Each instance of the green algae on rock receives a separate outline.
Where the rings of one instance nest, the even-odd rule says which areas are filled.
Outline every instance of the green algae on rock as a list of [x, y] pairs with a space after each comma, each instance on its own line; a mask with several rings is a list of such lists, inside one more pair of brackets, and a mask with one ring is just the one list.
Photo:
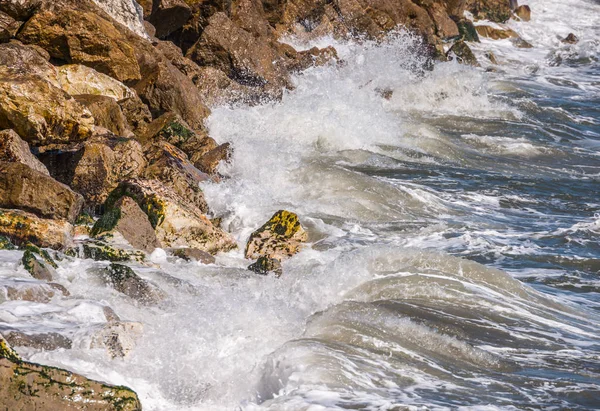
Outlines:
[[157, 287], [138, 276], [132, 268], [128, 266], [120, 264], [113, 263], [103, 271], [103, 275], [110, 285], [117, 291], [126, 295], [143, 304], [156, 304], [164, 298], [164, 293]]
[[20, 210], [14, 210], [0, 209], [0, 234], [11, 240], [15, 245], [19, 245], [31, 243], [39, 247], [57, 249], [61, 249], [70, 244], [73, 227], [67, 221], [46, 219], [38, 217], [34, 214]]
[[128, 250], [114, 247], [102, 241], [93, 240], [68, 249], [65, 253], [70, 256], [75, 257], [90, 259], [97, 261], [124, 262], [144, 262], [146, 258], [145, 253], [135, 250]]

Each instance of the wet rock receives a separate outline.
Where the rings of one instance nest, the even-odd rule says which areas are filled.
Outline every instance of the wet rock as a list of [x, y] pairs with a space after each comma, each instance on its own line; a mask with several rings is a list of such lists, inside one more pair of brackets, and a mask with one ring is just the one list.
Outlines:
[[0, 12], [0, 43], [7, 42], [15, 36], [22, 23], [15, 20], [7, 14], [1, 11]]
[[143, 324], [136, 322], [112, 322], [103, 326], [92, 338], [90, 348], [105, 348], [112, 358], [124, 358], [134, 349], [137, 341], [141, 336], [143, 332]]
[[40, 350], [49, 351], [60, 349], [72, 349], [72, 341], [68, 338], [58, 333], [53, 332], [38, 334], [28, 334], [18, 331], [9, 331], [7, 332], [3, 332], [3, 336], [8, 343], [13, 347], [28, 347]]
[[164, 293], [155, 286], [138, 276], [129, 266], [113, 263], [103, 271], [103, 275], [107, 282], [117, 291], [143, 304], [155, 304], [164, 299]]
[[125, 26], [134, 33], [143, 38], [148, 38], [144, 25], [143, 8], [134, 0], [93, 0], [96, 4], [111, 16], [117, 22]]
[[69, 294], [68, 290], [59, 284], [51, 283], [46, 284], [37, 282], [20, 282], [0, 287], [0, 295], [4, 295], [5, 300], [19, 300], [43, 303], [48, 303], [55, 295], [59, 294], [67, 297]]
[[49, 176], [33, 169], [24, 164], [16, 163], [0, 162], [0, 207], [30, 211], [42, 217], [66, 220], [73, 223], [81, 210], [83, 203], [83, 198], [68, 187]]
[[283, 274], [282, 269], [281, 262], [277, 259], [263, 256], [259, 257], [257, 261], [249, 266], [248, 265], [248, 270], [255, 272], [262, 275], [266, 275], [270, 272], [273, 272], [278, 278]]
[[145, 262], [146, 256], [143, 252], [135, 250], [120, 248], [113, 246], [102, 240], [94, 240], [78, 244], [74, 247], [68, 249], [65, 253], [70, 256], [87, 259], [92, 259], [96, 261], [125, 262]]
[[61, 220], [44, 219], [25, 211], [19, 210], [14, 210], [0, 209], [0, 235], [7, 236], [14, 244], [23, 244], [32, 243], [40, 247], [44, 247], [56, 249], [61, 249], [71, 243], [73, 227], [67, 221]]
[[455, 43], [449, 50], [447, 55], [456, 57], [459, 63], [467, 65], [475, 66], [479, 65], [475, 56], [469, 47], [464, 41], [460, 40]]
[[525, 21], [530, 21], [531, 17], [531, 10], [529, 6], [527, 5], [522, 5], [517, 7], [514, 11], [514, 13], [520, 20]]
[[229, 143], [225, 143], [208, 152], [199, 159], [195, 164], [198, 168], [200, 170], [209, 175], [213, 175], [216, 174], [216, 170], [221, 161], [228, 161], [231, 155], [231, 148]]
[[109, 76], [84, 65], [72, 64], [62, 66], [58, 68], [58, 80], [62, 89], [71, 95], [88, 95], [105, 96], [110, 97], [116, 100], [121, 100], [135, 96], [135, 92], [131, 89], [119, 81]]
[[49, 175], [47, 168], [32, 154], [27, 143], [20, 138], [17, 133], [12, 130], [4, 130], [0, 132], [0, 162], [15, 162], [23, 164], [36, 171], [45, 175]]
[[109, 322], [116, 322], [120, 321], [120, 318], [111, 307], [107, 306], [103, 306], [103, 312], [108, 323]]
[[468, 0], [466, 7], [469, 12], [471, 12], [476, 19], [481, 20], [487, 19], [494, 22], [503, 23], [507, 21], [512, 16], [512, 10], [510, 6], [510, 2], [507, 0]]
[[490, 52], [486, 52], [485, 55], [489, 60], [492, 64], [496, 64], [497, 66], [498, 62], [497, 59], [493, 52], [489, 51]]
[[451, 19], [442, 3], [433, 2], [427, 9], [431, 18], [435, 24], [436, 30], [438, 36], [443, 39], [455, 37], [459, 35], [459, 30], [455, 22]]
[[575, 34], [571, 33], [569, 33], [566, 38], [563, 39], [562, 42], [568, 44], [574, 44], [578, 43], [579, 39]]
[[187, 155], [172, 145], [163, 141], [159, 141], [147, 146], [146, 150], [146, 154], [149, 161], [149, 165], [144, 172], [145, 178], [158, 180], [171, 189], [182, 198], [184, 198], [195, 206], [204, 213], [208, 213], [208, 207], [202, 191], [199, 186], [200, 183], [210, 179], [208, 175], [198, 170], [188, 159]]
[[528, 42], [525, 40], [519, 37], [515, 38], [510, 40], [513, 45], [514, 46], [518, 48], [533, 48], [533, 45]]
[[16, 248], [8, 238], [4, 236], [0, 236], [0, 250], [13, 250]]
[[54, 143], [66, 143], [80, 141], [89, 137], [94, 129], [94, 120], [89, 111], [85, 109], [66, 93], [43, 78], [35, 75], [16, 75], [4, 72], [0, 66], [0, 129], [13, 129], [28, 143], [35, 146]]
[[0, 336], [0, 403], [7, 409], [16, 411], [35, 410], [54, 410], [123, 411], [141, 411], [141, 405], [135, 393], [126, 387], [108, 385], [88, 379], [80, 375], [61, 369], [22, 361], [16, 352]]
[[463, 41], [472, 42], [480, 42], [478, 34], [476, 29], [474, 25], [470, 20], [462, 18], [456, 22], [459, 31], [459, 35], [460, 35]]
[[496, 28], [489, 26], [484, 25], [476, 26], [476, 31], [480, 36], [490, 38], [495, 40], [511, 38], [518, 38], [518, 34], [511, 29], [507, 28], [501, 28], [503, 29]]
[[95, 224], [90, 234], [94, 237], [105, 236], [114, 232], [120, 233], [130, 245], [136, 249], [142, 250], [146, 252], [151, 252], [156, 248], [161, 246], [151, 225], [146, 214], [141, 210], [136, 202], [129, 197], [125, 196], [115, 202], [113, 208], [105, 212], [99, 220]]
[[145, 180], [137, 179], [122, 182], [111, 194], [105, 204], [105, 209], [110, 209], [117, 200], [126, 195], [134, 199], [143, 211], [147, 214], [160, 242], [166, 247], [188, 247], [197, 248], [212, 254], [221, 251], [227, 251], [237, 246], [230, 235], [215, 227], [199, 208], [177, 195], [173, 190], [156, 180]]
[[200, 262], [204, 264], [214, 264], [216, 260], [212, 255], [204, 251], [198, 249], [192, 248], [180, 248], [172, 250], [173, 255], [179, 258], [183, 259], [187, 261], [196, 261]]
[[257, 259], [261, 257], [266, 257], [270, 259], [284, 260], [299, 252], [301, 244], [306, 241], [308, 237], [306, 232], [301, 225], [296, 214], [283, 210], [279, 210], [273, 217], [257, 230], [251, 234], [246, 247], [245, 253], [245, 257], [249, 259]]
[[163, 38], [181, 28], [192, 14], [191, 9], [185, 1], [181, 0], [154, 0], [153, 3], [152, 12], [148, 18], [148, 20], [156, 29], [156, 37]]
[[89, 110], [93, 116], [95, 121], [95, 125], [104, 128], [118, 136], [129, 137], [134, 137], [133, 133], [130, 129], [127, 121], [119, 105], [115, 99], [107, 96], [87, 94], [81, 95], [74, 95], [75, 100]]
[[[92, 11], [82, 11], [67, 7], [62, 7], [59, 2], [56, 6], [51, 4], [45, 9], [35, 14], [22, 28], [16, 37], [24, 43], [38, 45], [48, 51], [53, 58], [69, 63], [83, 64], [123, 82], [140, 80], [140, 69], [132, 46], [124, 41], [119, 31], [110, 21], [104, 19]], [[56, 11], [47, 8], [57, 7]]]
[[147, 105], [136, 95], [117, 101], [120, 107], [122, 112], [125, 117], [130, 129], [137, 135], [141, 135], [145, 133], [145, 130], [148, 124], [152, 122], [152, 115]]
[[30, 273], [32, 277], [39, 280], [48, 281], [52, 281], [55, 275], [55, 273], [53, 269], [48, 262], [38, 257], [35, 253], [28, 249], [24, 253], [22, 258], [22, 262], [25, 269]]

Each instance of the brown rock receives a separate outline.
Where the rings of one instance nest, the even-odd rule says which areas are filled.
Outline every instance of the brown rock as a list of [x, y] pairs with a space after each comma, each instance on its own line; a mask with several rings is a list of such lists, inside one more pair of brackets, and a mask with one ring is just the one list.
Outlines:
[[38, 334], [28, 334], [18, 331], [9, 331], [7, 332], [3, 332], [3, 336], [10, 345], [14, 347], [29, 347], [40, 350], [49, 351], [60, 349], [72, 349], [72, 341], [68, 338], [58, 333], [53, 332]]
[[134, 137], [133, 132], [129, 129], [129, 125], [119, 105], [115, 99], [107, 96], [87, 94], [81, 95], [74, 95], [75, 100], [89, 110], [94, 118], [96, 126], [102, 127], [119, 136], [128, 137]]
[[514, 13], [520, 20], [525, 21], [530, 21], [531, 17], [531, 10], [529, 6], [527, 5], [522, 5], [517, 7], [514, 11]]
[[282, 267], [280, 260], [273, 258], [269, 258], [264, 256], [260, 256], [256, 262], [248, 266], [248, 270], [255, 272], [262, 275], [266, 275], [270, 272], [273, 272], [278, 278], [283, 274]]
[[179, 29], [185, 24], [192, 13], [191, 8], [182, 0], [153, 0], [152, 14], [148, 17], [148, 21], [153, 24], [156, 29], [156, 37], [163, 38]]
[[58, 219], [64, 219], [72, 223], [80, 212], [83, 204], [83, 198], [65, 185], [60, 183], [49, 176], [20, 163], [14, 163], [0, 162], [0, 207], [20, 209], [33, 212], [43, 217]]
[[257, 259], [261, 257], [265, 257], [281, 261], [290, 257], [299, 251], [301, 243], [306, 241], [308, 237], [306, 232], [301, 225], [296, 214], [284, 210], [280, 210], [272, 216], [270, 220], [252, 234], [249, 239], [246, 247], [245, 256], [249, 259]]
[[135, 393], [129, 389], [121, 386], [112, 386], [91, 380], [77, 374], [64, 370], [23, 361], [10, 347], [2, 337], [0, 337], [0, 399], [2, 406], [11, 411], [48, 410], [125, 411], [141, 411], [141, 405]]
[[8, 43], [0, 44], [0, 72], [4, 76], [9, 76], [36, 75], [46, 80], [56, 87], [60, 89], [60, 84], [58, 80], [58, 72], [54, 66], [48, 62], [50, 56], [42, 49], [36, 46], [29, 45], [25, 45], [15, 40]]
[[482, 25], [478, 25], [480, 26], [476, 26], [476, 30], [479, 35], [483, 37], [491, 38], [495, 40], [501, 39], [514, 38], [518, 38], [518, 34], [511, 29], [507, 28], [498, 29], [490, 26]]
[[136, 135], [142, 135], [145, 131], [146, 126], [152, 121], [152, 116], [148, 107], [137, 95], [118, 101], [120, 107], [122, 112], [125, 117], [129, 127]]
[[427, 9], [431, 18], [435, 24], [436, 30], [439, 37], [443, 39], [448, 38], [455, 37], [459, 35], [459, 31], [457, 26], [455, 22], [450, 18], [443, 4], [435, 2], [434, 1]]
[[16, 244], [23, 244], [32, 243], [40, 247], [44, 247], [56, 249], [61, 249], [71, 243], [73, 227], [68, 222], [59, 220], [44, 219], [30, 213], [19, 210], [14, 210], [0, 209], [0, 234], [9, 238]]
[[207, 174], [212, 175], [216, 174], [216, 170], [218, 166], [221, 161], [228, 161], [230, 157], [231, 153], [231, 148], [229, 143], [224, 143], [202, 156], [199, 160], [195, 162], [196, 167], [201, 171]]
[[534, 46], [525, 40], [519, 37], [511, 39], [511, 42], [515, 47], [520, 48], [534, 48], [532, 47]]
[[56, 274], [53, 267], [50, 264], [50, 263], [37, 255], [29, 249], [26, 249], [22, 258], [22, 262], [25, 269], [30, 273], [33, 278], [44, 281], [52, 281]]
[[200, 262], [204, 264], [214, 264], [216, 260], [212, 255], [204, 251], [198, 249], [192, 248], [180, 248], [172, 250], [173, 255], [179, 258], [183, 259], [187, 261], [196, 261]]
[[41, 4], [43, 0], [2, 0], [0, 3], [0, 10], [15, 19], [23, 21], [29, 19]]
[[64, 296], [68, 296], [69, 294], [65, 288], [58, 284], [49, 283], [49, 284], [34, 282], [21, 282], [15, 284], [0, 286], [0, 294], [4, 293], [8, 300], [19, 300], [36, 302], [41, 303], [48, 303], [58, 292]]
[[574, 44], [578, 43], [579, 39], [578, 38], [575, 34], [571, 33], [569, 33], [567, 37], [565, 39], [561, 40], [563, 43], [570, 44]]
[[71, 95], [83, 95], [87, 94], [111, 97], [116, 100], [121, 100], [126, 98], [135, 96], [135, 92], [119, 81], [97, 71], [92, 68], [78, 64], [71, 64], [62, 66], [58, 68], [58, 79], [62, 89]]
[[473, 14], [476, 19], [481, 20], [486, 19], [494, 22], [503, 23], [507, 21], [512, 16], [512, 12], [509, 0], [468, 0], [467, 2], [466, 9]]
[[4, 130], [0, 132], [0, 162], [15, 162], [23, 164], [34, 170], [43, 174], [49, 175], [47, 168], [32, 154], [27, 143], [20, 138], [13, 130]]
[[16, 35], [16, 33], [20, 27], [22, 23], [15, 20], [7, 14], [1, 11], [0, 12], [0, 43], [7, 42]]
[[134, 248], [148, 252], [152, 252], [156, 248], [161, 246], [151, 225], [146, 214], [141, 210], [136, 202], [129, 197], [125, 196], [117, 200], [112, 209], [106, 211], [104, 215], [98, 220], [91, 231], [91, 235], [96, 237], [117, 232], [121, 234], [129, 243]]
[[448, 50], [447, 56], [455, 56], [459, 63], [467, 65], [475, 66], [479, 66], [477, 59], [467, 44], [462, 40], [458, 40], [460, 41], [455, 42], [452, 47]]
[[81, 11], [58, 5], [59, 11], [55, 12], [47, 10], [36, 13], [23, 27], [18, 35], [18, 39], [25, 43], [38, 45], [48, 51], [52, 57], [66, 62], [86, 65], [123, 82], [140, 80], [140, 70], [132, 46], [123, 40], [120, 32], [111, 22], [90, 11]]

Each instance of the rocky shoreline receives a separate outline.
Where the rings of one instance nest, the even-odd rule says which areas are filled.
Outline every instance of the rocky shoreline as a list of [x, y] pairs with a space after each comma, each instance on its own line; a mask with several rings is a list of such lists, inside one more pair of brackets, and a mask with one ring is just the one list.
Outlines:
[[[68, 296], [68, 290], [54, 281], [53, 273], [62, 258], [78, 257], [112, 262], [101, 274], [105, 284], [143, 304], [155, 304], [165, 297], [160, 289], [139, 277], [127, 263], [148, 264], [148, 256], [158, 247], [182, 259], [213, 263], [215, 254], [239, 247], [231, 235], [220, 226], [220, 217], [211, 213], [199, 184], [208, 181], [219, 182], [218, 165], [230, 158], [232, 147], [229, 142], [217, 143], [210, 135], [204, 123], [214, 104], [255, 104], [280, 98], [284, 90], [293, 88], [291, 76], [314, 65], [343, 64], [333, 47], [298, 51], [280, 40], [288, 35], [306, 41], [327, 35], [342, 39], [382, 39], [388, 33], [404, 26], [421, 39], [421, 53], [434, 60], [456, 59], [464, 64], [478, 65], [467, 43], [483, 36], [497, 39], [512, 38], [516, 47], [532, 46], [501, 25], [510, 18], [529, 20], [531, 9], [507, 0], [343, 0], [233, 1], [173, 0], [71, 0], [0, 0], [0, 249], [22, 249], [22, 264], [33, 277], [47, 284], [36, 289], [5, 291], [10, 299], [45, 298], [58, 292]], [[0, 339], [0, 399], [15, 409], [142, 409], [136, 395], [128, 389], [103, 385], [66, 371], [23, 362], [4, 339]], [[282, 210], [250, 236], [244, 256], [254, 262], [248, 268], [257, 273], [282, 275], [281, 261], [298, 252], [308, 237], [295, 214]], [[127, 333], [138, 332], [136, 324], [121, 322], [113, 313], [101, 341], [114, 356], [124, 356], [129, 345]], [[12, 337], [9, 344], [32, 344], [29, 336]], [[465, 15], [496, 22], [492, 25], [473, 24]]]

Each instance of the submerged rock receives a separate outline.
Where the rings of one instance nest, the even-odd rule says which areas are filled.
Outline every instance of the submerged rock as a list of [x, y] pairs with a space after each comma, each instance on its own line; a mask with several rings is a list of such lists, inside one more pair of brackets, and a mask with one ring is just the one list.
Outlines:
[[70, 244], [72, 240], [72, 236], [73, 226], [66, 221], [41, 218], [31, 213], [20, 210], [14, 210], [0, 209], [0, 234], [10, 239], [16, 244], [23, 244], [32, 243], [40, 247], [45, 247], [55, 249], [61, 249]]
[[54, 283], [26, 282], [20, 281], [8, 285], [0, 286], [0, 296], [7, 300], [19, 300], [36, 302], [41, 303], [48, 303], [55, 295], [59, 294], [64, 296], [68, 296], [70, 295], [67, 289], [62, 285]]
[[22, 262], [25, 269], [35, 278], [39, 280], [50, 281], [54, 280], [55, 274], [54, 268], [59, 268], [48, 252], [37, 247], [31, 244], [27, 245], [22, 258]]
[[263, 257], [259, 257], [257, 261], [249, 266], [248, 265], [248, 270], [255, 272], [262, 275], [266, 275], [270, 272], [273, 272], [277, 277], [281, 276], [283, 272], [280, 260], [273, 258]]
[[155, 304], [164, 299], [164, 294], [160, 289], [137, 275], [132, 268], [121, 264], [112, 263], [110, 266], [103, 270], [103, 276], [114, 289], [143, 304]]
[[6, 341], [13, 347], [28, 347], [41, 350], [50, 351], [60, 349], [72, 349], [72, 341], [68, 338], [58, 333], [53, 332], [38, 334], [28, 334], [18, 331], [9, 331], [7, 332], [3, 332], [2, 334]]
[[477, 25], [476, 28], [477, 32], [480, 36], [495, 39], [493, 40], [512, 38], [518, 38], [518, 34], [510, 28], [495, 28], [490, 26], [484, 25]]
[[251, 234], [246, 247], [245, 257], [249, 259], [257, 259], [261, 257], [266, 257], [270, 259], [284, 260], [297, 253], [300, 249], [301, 244], [307, 240], [308, 236], [306, 232], [301, 225], [297, 215], [293, 213], [283, 210], [279, 210], [273, 217], [257, 230]]
[[578, 43], [579, 39], [575, 34], [571, 33], [569, 33], [566, 38], [562, 39], [561, 42], [568, 44], [574, 44]]
[[81, 375], [57, 368], [40, 365], [23, 361], [10, 347], [4, 339], [0, 336], [0, 402], [3, 407], [12, 411], [43, 410], [132, 411], [141, 411], [141, 405], [137, 396], [132, 390], [121, 386], [113, 386], [87, 379]]
[[183, 259], [187, 261], [196, 261], [200, 262], [204, 264], [214, 264], [216, 260], [214, 256], [204, 251], [198, 249], [192, 248], [180, 248], [172, 250], [172, 254], [177, 257]]

